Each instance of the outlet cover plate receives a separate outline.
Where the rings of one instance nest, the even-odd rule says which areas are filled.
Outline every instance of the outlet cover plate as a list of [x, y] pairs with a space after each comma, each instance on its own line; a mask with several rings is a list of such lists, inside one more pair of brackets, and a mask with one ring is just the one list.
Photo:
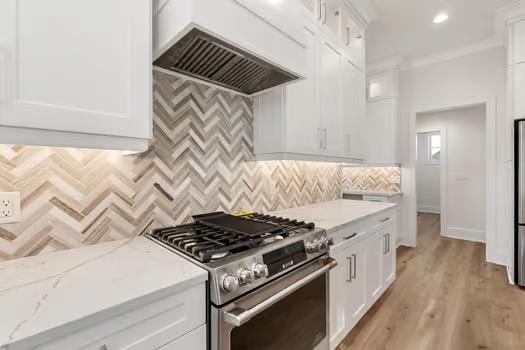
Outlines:
[[[0, 224], [17, 223], [21, 221], [20, 195], [20, 192], [0, 192]], [[8, 211], [9, 216], [4, 216], [3, 214]]]

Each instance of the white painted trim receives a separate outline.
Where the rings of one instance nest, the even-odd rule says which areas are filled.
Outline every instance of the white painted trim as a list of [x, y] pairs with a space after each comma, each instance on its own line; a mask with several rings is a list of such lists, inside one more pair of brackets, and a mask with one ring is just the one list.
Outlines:
[[514, 281], [513, 275], [511, 270], [510, 269], [509, 265], [507, 264], [506, 268], [508, 280], [510, 285], [514, 285], [515, 284]]
[[[497, 196], [497, 181], [496, 172], [497, 168], [496, 157], [496, 142], [497, 138], [496, 121], [497, 113], [496, 109], [497, 103], [497, 97], [487, 97], [489, 98], [469, 99], [460, 99], [455, 101], [439, 104], [418, 105], [409, 115], [409, 154], [407, 163], [403, 170], [404, 177], [402, 177], [403, 185], [404, 198], [408, 212], [406, 213], [408, 221], [408, 233], [407, 237], [403, 243], [410, 246], [416, 246], [417, 242], [417, 194], [415, 178], [414, 174], [416, 165], [416, 118], [418, 114], [423, 114], [442, 111], [447, 111], [455, 109], [485, 104], [486, 108], [486, 170], [486, 224], [485, 228], [487, 233], [497, 232], [497, 214], [496, 210]], [[495, 252], [492, 256], [487, 248], [487, 253], [486, 260], [493, 263], [505, 265], [505, 260], [498, 256], [500, 252]], [[493, 247], [497, 245], [492, 241], [488, 241], [487, 245]], [[495, 236], [490, 234], [485, 236], [492, 238]]]
[[48, 130], [24, 128], [8, 127], [0, 126], [0, 144], [19, 144], [39, 146], [75, 148], [100, 149], [109, 150], [117, 150], [139, 152], [143, 152], [148, 149], [150, 140], [146, 139], [111, 136], [81, 133], [67, 132]]
[[525, 14], [525, 1], [522, 0], [507, 6], [501, 8], [496, 11], [494, 22], [494, 32], [502, 36], [506, 33], [506, 27], [508, 23], [522, 18]]
[[399, 56], [397, 56], [392, 58], [376, 64], [370, 64], [366, 66], [367, 75], [373, 75], [381, 73], [386, 71], [391, 70], [399, 69], [402, 63], [403, 63], [403, 59]]
[[466, 240], [471, 241], [485, 243], [485, 235], [486, 235], [485, 231], [476, 230], [472, 229], [455, 227], [450, 227], [446, 229], [446, 233], [442, 233], [442, 236], [449, 238]]
[[420, 213], [441, 214], [441, 208], [439, 207], [428, 205], [418, 205], [417, 212]]
[[440, 220], [440, 234], [444, 236], [444, 230], [448, 227], [447, 220], [447, 207], [448, 189], [447, 182], [448, 184], [447, 170], [448, 166], [447, 161], [448, 157], [447, 156], [447, 141], [448, 141], [446, 128], [440, 128], [441, 142], [441, 151], [440, 174], [440, 213], [441, 211]]
[[363, 163], [363, 159], [359, 159], [349, 158], [328, 156], [320, 154], [321, 155], [311, 155], [295, 153], [283, 152], [278, 152], [274, 153], [255, 154], [255, 160], [260, 161], [285, 160], [309, 161], [318, 162], [329, 162], [351, 164], [355, 165], [359, 165]]
[[504, 46], [504, 42], [502, 38], [494, 36], [494, 37], [460, 48], [447, 51], [406, 62], [400, 66], [401, 70], [407, 71], [430, 65], [452, 60], [461, 57], [491, 49]]

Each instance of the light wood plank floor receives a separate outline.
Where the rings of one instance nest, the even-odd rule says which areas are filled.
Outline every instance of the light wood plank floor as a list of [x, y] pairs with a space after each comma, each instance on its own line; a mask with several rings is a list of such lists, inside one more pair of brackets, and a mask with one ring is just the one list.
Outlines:
[[485, 262], [485, 249], [483, 244], [443, 238], [439, 235], [439, 216], [431, 214], [419, 214], [418, 219], [418, 245], [416, 249], [402, 247], [398, 248], [397, 279], [393, 285], [371, 309], [340, 345], [338, 350], [367, 350], [382, 349], [405, 350], [458, 350], [479, 349], [512, 350], [525, 349], [525, 292], [507, 284], [506, 268]]

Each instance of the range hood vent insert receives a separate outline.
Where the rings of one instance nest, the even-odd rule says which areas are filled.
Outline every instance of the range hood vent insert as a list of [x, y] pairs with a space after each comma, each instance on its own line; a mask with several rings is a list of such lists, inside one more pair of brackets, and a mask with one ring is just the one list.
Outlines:
[[297, 79], [300, 77], [289, 73], [257, 57], [239, 49], [198, 29], [194, 28], [171, 47], [155, 61], [153, 65], [169, 70], [230, 89], [248, 95], [259, 92]]

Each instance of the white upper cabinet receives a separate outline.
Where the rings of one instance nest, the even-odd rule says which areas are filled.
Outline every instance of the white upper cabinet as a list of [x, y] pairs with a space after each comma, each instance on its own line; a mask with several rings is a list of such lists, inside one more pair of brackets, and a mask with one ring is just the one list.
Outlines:
[[386, 99], [384, 100], [376, 101], [367, 105], [367, 129], [368, 133], [367, 156], [367, 162], [374, 164], [394, 164], [398, 162], [397, 155], [397, 120], [396, 116], [397, 102], [393, 99]]
[[318, 25], [319, 28], [342, 48], [344, 49], [346, 54], [353, 64], [363, 71], [365, 70], [365, 26], [358, 18], [355, 11], [349, 6], [347, 1], [343, 0], [300, 0], [309, 20]]
[[320, 58], [320, 69], [319, 73], [320, 79], [320, 100], [323, 146], [323, 154], [336, 157], [344, 157], [346, 152], [345, 147], [345, 140], [343, 130], [343, 119], [341, 105], [341, 79], [342, 53], [336, 48], [326, 41], [321, 43]]
[[[365, 126], [364, 120], [365, 116], [364, 106], [366, 102], [365, 95], [364, 74], [355, 68], [344, 55], [343, 49], [322, 33], [311, 22], [305, 21], [305, 29], [307, 40], [307, 78], [297, 83], [291, 84], [279, 90], [270, 91], [255, 98], [255, 118], [254, 122], [255, 142], [255, 154], [258, 159], [291, 159], [341, 161], [358, 163], [363, 161], [364, 155], [361, 139]], [[345, 64], [349, 64], [353, 67], [351, 73], [345, 74]], [[349, 108], [356, 108], [350, 112]]]
[[365, 38], [363, 26], [356, 21], [351, 9], [343, 5], [341, 15], [341, 33], [344, 43], [346, 53], [351, 61], [362, 70], [364, 70], [365, 64]]
[[346, 155], [351, 158], [365, 159], [366, 151], [366, 136], [363, 131], [366, 130], [366, 116], [365, 77], [364, 73], [358, 70], [348, 59], [344, 59], [342, 68], [343, 72], [342, 104], [343, 118], [346, 145]]
[[0, 137], [3, 143], [14, 143], [101, 148], [130, 149], [145, 149], [152, 132], [151, 27], [151, 2], [147, 0], [97, 0], [85, 1], [55, 0], [46, 1], [34, 0], [3, 0], [0, 4]]
[[385, 99], [397, 98], [398, 81], [397, 74], [397, 70], [388, 70], [376, 74], [370, 75], [368, 79], [367, 96], [368, 101], [370, 102], [378, 100]]
[[[341, 23], [341, 5], [346, 6], [343, 1], [316, 1], [300, 0], [303, 5], [304, 25], [306, 79], [255, 97], [255, 118], [254, 122], [255, 148], [256, 159], [297, 159], [317, 161], [340, 161], [356, 163], [362, 163], [366, 155], [365, 139], [367, 126], [366, 119], [366, 79], [365, 74], [348, 53], [348, 48], [343, 41], [336, 39]], [[337, 3], [339, 10], [334, 12]], [[331, 19], [323, 17], [333, 15]], [[364, 64], [364, 54], [361, 63]], [[337, 22], [337, 26], [331, 26]], [[331, 29], [325, 29], [329, 25]]]
[[367, 163], [372, 164], [395, 164], [399, 162], [397, 133], [398, 123], [397, 113], [398, 103], [398, 82], [397, 84], [398, 76], [397, 68], [391, 68], [368, 76], [368, 102], [366, 108], [367, 149]]
[[310, 26], [306, 25], [305, 28], [307, 46], [306, 49], [306, 65], [309, 78], [288, 86], [284, 89], [285, 97], [286, 131], [287, 135], [286, 140], [286, 148], [287, 152], [299, 154], [320, 154], [321, 150], [319, 108], [318, 110], [316, 81], [317, 69], [316, 65], [318, 46], [315, 29]]
[[337, 38], [340, 38], [341, 16], [341, 8], [343, 4], [342, 0], [321, 0], [321, 21], [323, 28], [325, 32], [330, 34]]

